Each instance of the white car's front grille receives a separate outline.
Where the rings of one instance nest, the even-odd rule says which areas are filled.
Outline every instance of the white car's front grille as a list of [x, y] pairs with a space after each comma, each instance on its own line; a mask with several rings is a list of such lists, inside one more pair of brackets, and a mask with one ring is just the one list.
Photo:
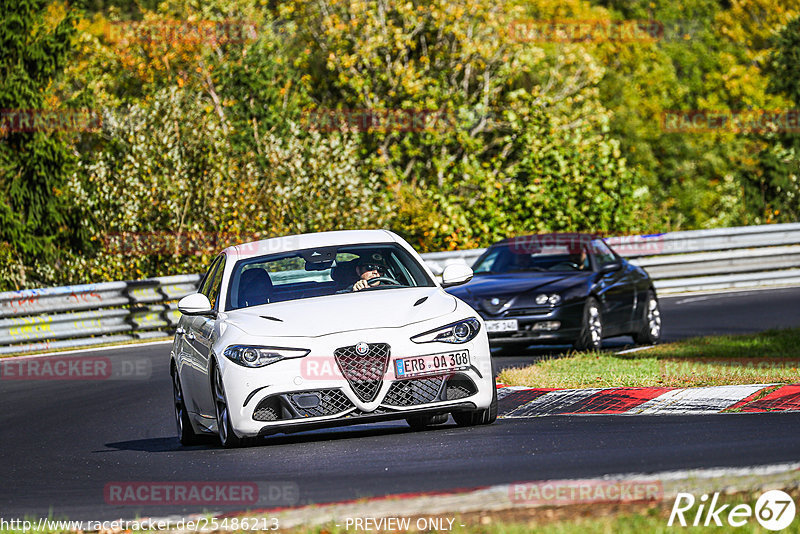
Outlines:
[[[387, 370], [390, 357], [390, 345], [383, 343], [344, 346], [335, 350], [334, 355], [338, 367], [342, 374], [347, 380], [357, 397], [364, 402], [371, 402], [375, 399], [379, 391], [385, 374]], [[361, 345], [363, 355], [355, 348]], [[365, 345], [367, 350], [363, 351]]]

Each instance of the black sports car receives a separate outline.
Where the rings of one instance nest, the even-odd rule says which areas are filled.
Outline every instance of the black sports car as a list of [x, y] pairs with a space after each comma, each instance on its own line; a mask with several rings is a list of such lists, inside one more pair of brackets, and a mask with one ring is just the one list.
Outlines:
[[474, 277], [469, 283], [447, 290], [475, 308], [484, 318], [491, 344], [496, 346], [514, 344], [572, 344], [578, 350], [599, 348], [603, 338], [631, 334], [636, 343], [653, 344], [659, 340], [661, 332], [661, 318], [656, 292], [649, 276], [643, 269], [631, 264], [619, 256], [600, 238], [592, 234], [556, 233], [510, 238], [492, 245], [473, 265]]

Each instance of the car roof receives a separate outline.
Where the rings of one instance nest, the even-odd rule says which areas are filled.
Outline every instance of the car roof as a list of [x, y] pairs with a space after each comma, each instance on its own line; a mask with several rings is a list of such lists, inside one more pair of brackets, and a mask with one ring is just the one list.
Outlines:
[[278, 237], [231, 246], [225, 249], [223, 253], [229, 256], [233, 256], [239, 259], [320, 247], [351, 245], [374, 243], [400, 243], [399, 238], [392, 232], [385, 230], [343, 230], [295, 235]]
[[507, 238], [494, 243], [490, 246], [504, 245], [505, 244], [528, 240], [544, 240], [547, 238], [556, 238], [556, 242], [573, 242], [577, 239], [580, 243], [587, 243], [595, 239], [604, 239], [601, 235], [595, 233], [579, 232], [552, 232], [548, 233], [530, 234], [516, 236]]

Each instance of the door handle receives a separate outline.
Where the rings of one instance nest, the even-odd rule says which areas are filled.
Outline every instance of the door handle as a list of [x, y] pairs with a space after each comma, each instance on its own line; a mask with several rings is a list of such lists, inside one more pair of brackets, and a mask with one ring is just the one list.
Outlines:
[[195, 339], [195, 336], [193, 332], [190, 332], [186, 334], [186, 338], [191, 341]]

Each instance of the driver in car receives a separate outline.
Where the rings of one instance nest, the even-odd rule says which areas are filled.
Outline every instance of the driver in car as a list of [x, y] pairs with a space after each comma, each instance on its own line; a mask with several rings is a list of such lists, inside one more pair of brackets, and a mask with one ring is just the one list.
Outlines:
[[385, 261], [382, 255], [378, 253], [372, 253], [361, 256], [356, 266], [356, 273], [360, 278], [352, 285], [352, 291], [358, 291], [370, 287], [374, 287], [382, 284], [381, 280], [370, 285], [369, 280], [374, 278], [385, 277], [388, 271]]

